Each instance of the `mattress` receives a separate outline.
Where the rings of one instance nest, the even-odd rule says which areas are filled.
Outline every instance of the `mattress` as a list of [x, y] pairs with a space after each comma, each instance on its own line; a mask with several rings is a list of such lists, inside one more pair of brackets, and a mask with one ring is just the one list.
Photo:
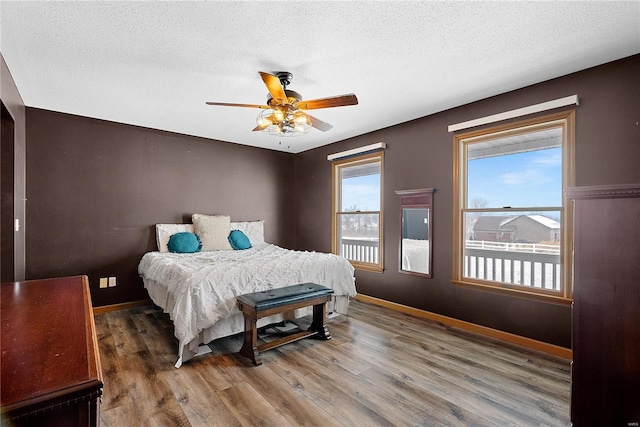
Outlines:
[[[350, 298], [356, 295], [354, 269], [346, 259], [333, 254], [288, 250], [275, 245], [263, 243], [246, 250], [234, 251], [210, 251], [191, 254], [180, 254], [168, 252], [150, 252], [144, 255], [139, 264], [138, 270], [153, 302], [169, 314], [174, 324], [175, 335], [179, 342], [177, 367], [195, 355], [199, 344], [243, 331], [243, 318], [237, 307], [236, 299], [239, 295], [307, 282], [320, 284], [334, 289], [334, 298], [327, 310], [346, 314]], [[305, 315], [307, 310], [296, 311], [296, 316]], [[264, 318], [263, 324], [277, 319]]]

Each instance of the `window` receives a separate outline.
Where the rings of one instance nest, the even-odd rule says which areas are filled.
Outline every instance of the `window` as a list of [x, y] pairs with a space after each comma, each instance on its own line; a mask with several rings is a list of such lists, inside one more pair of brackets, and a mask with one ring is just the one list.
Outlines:
[[567, 301], [571, 298], [571, 256], [571, 213], [563, 194], [563, 189], [573, 185], [574, 112], [567, 112], [454, 136], [454, 240], [453, 283], [524, 296]]
[[382, 206], [383, 170], [383, 151], [333, 162], [333, 252], [348, 259], [355, 268], [359, 269], [382, 272], [383, 267], [383, 217]]

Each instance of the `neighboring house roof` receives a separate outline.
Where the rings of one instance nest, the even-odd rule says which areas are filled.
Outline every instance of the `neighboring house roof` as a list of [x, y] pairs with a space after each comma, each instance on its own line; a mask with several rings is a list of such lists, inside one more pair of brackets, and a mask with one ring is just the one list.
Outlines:
[[513, 231], [516, 225], [510, 224], [515, 220], [524, 217], [528, 218], [550, 229], [560, 229], [560, 223], [550, 218], [540, 215], [521, 215], [517, 216], [479, 216], [473, 228], [474, 231]]
[[506, 222], [510, 222], [521, 217], [525, 217], [535, 221], [544, 226], [550, 229], [560, 229], [560, 223], [550, 218], [540, 215], [520, 215], [522, 216], [512, 217]]
[[516, 218], [512, 216], [479, 216], [473, 228], [475, 232], [476, 231], [511, 231], [515, 228], [513, 226], [505, 227], [507, 223]]
[[560, 229], [560, 223], [550, 218], [540, 215], [528, 215], [529, 218], [534, 220], [551, 229]]

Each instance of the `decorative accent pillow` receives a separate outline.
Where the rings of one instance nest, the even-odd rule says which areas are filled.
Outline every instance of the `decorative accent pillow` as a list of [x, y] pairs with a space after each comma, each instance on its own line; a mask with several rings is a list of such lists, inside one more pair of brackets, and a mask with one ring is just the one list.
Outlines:
[[194, 253], [200, 251], [202, 246], [201, 242], [199, 238], [196, 234], [189, 232], [182, 232], [172, 235], [170, 238], [167, 246], [170, 252], [177, 253]]
[[230, 223], [230, 217], [223, 215], [213, 215], [193, 214], [192, 219], [194, 227], [194, 233], [198, 235], [202, 243], [202, 251], [225, 250], [232, 250], [228, 237], [231, 230]]
[[194, 233], [193, 224], [156, 224], [156, 240], [159, 253], [160, 252], [169, 252], [168, 245], [169, 240], [171, 236], [177, 233], [184, 232], [189, 232]]
[[234, 250], [241, 250], [248, 249], [252, 247], [251, 243], [249, 239], [242, 231], [238, 230], [232, 230], [229, 235], [228, 240]]
[[248, 237], [250, 241], [253, 246], [259, 245], [265, 243], [264, 234], [264, 220], [256, 220], [258, 221], [253, 221], [231, 222], [231, 229], [236, 229], [241, 231]]

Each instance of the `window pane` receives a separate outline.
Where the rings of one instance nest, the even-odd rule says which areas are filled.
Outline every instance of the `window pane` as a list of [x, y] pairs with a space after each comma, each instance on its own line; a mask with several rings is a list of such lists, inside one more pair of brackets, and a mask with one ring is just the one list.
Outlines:
[[540, 212], [466, 212], [464, 218], [465, 241], [463, 251], [463, 277], [557, 291], [560, 291], [560, 252], [561, 212], [559, 210]]
[[375, 264], [379, 264], [379, 242], [380, 238], [379, 225], [379, 214], [370, 214], [346, 213], [338, 215], [339, 222], [338, 237], [339, 245], [338, 254], [350, 260], [354, 261], [371, 263]]
[[382, 240], [381, 236], [383, 228], [382, 198], [383, 152], [376, 152], [334, 163], [332, 168], [335, 186], [333, 190], [334, 209], [332, 222], [334, 235], [332, 242], [332, 252], [349, 259], [356, 268], [372, 271], [383, 271]]
[[473, 209], [513, 207], [562, 206], [562, 128], [554, 128], [514, 136], [467, 144], [467, 208]]
[[376, 162], [344, 167], [341, 170], [341, 205], [339, 210], [352, 212], [359, 211], [380, 211], [380, 205], [381, 183], [380, 162]]

